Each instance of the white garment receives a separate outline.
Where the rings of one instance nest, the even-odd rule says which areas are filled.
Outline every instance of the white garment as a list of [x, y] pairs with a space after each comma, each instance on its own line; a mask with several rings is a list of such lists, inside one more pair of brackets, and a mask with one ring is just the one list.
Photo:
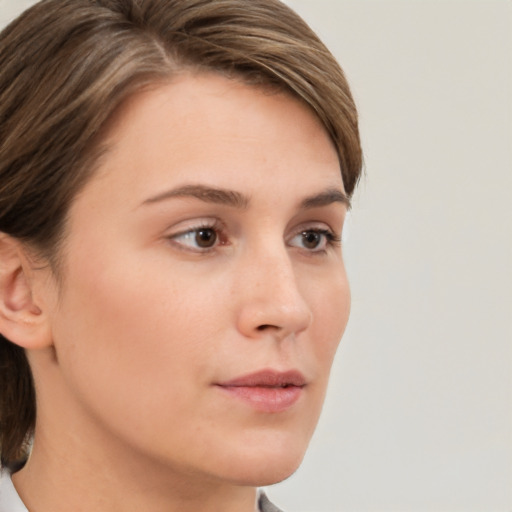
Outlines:
[[12, 482], [11, 477], [9, 472], [5, 470], [0, 470], [0, 512], [29, 512], [21, 500]]

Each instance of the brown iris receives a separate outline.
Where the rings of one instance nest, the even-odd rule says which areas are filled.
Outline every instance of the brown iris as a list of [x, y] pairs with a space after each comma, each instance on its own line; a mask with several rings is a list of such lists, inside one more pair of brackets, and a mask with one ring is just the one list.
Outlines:
[[321, 241], [321, 234], [317, 232], [313, 231], [303, 231], [302, 234], [304, 246], [305, 247], [309, 249], [314, 249], [318, 247], [320, 245]]
[[201, 228], [196, 231], [195, 240], [198, 246], [202, 248], [207, 248], [212, 247], [216, 243], [217, 239], [217, 234], [215, 230], [210, 228]]

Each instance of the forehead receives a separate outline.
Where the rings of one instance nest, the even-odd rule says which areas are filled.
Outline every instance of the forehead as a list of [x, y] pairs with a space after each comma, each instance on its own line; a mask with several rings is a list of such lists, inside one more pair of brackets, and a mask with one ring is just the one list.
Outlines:
[[164, 186], [166, 181], [173, 182], [196, 180], [202, 183], [244, 189], [258, 177], [260, 181], [277, 185], [279, 180], [304, 179], [329, 181], [325, 186], [343, 188], [336, 150], [320, 120], [300, 101], [285, 93], [253, 86], [215, 74], [196, 74], [184, 73], [169, 83], [157, 86], [132, 96], [118, 113], [106, 136], [107, 151], [98, 171], [101, 179], [109, 180], [116, 173], [125, 180], [131, 180], [138, 190], [157, 194], [159, 185]]

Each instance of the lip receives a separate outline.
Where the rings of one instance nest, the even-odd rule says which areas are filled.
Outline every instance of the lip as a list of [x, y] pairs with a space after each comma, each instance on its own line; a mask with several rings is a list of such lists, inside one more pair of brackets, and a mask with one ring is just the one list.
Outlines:
[[272, 413], [284, 412], [293, 406], [300, 398], [307, 383], [305, 378], [298, 370], [293, 370], [282, 372], [271, 370], [263, 370], [227, 381], [215, 384], [216, 386], [234, 398], [243, 402], [256, 410], [261, 412]]

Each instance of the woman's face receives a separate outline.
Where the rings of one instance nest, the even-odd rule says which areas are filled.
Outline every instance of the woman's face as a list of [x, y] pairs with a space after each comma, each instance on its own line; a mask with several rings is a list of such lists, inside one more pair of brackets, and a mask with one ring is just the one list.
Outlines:
[[[184, 472], [249, 485], [267, 484], [288, 477], [299, 465], [320, 414], [331, 364], [349, 315], [349, 290], [338, 241], [347, 209], [336, 151], [320, 122], [303, 104], [287, 95], [265, 91], [214, 75], [185, 75], [171, 83], [137, 95], [126, 105], [112, 127], [107, 141], [110, 149], [101, 162], [99, 170], [75, 200], [69, 214], [60, 289], [52, 303], [50, 319], [58, 371], [62, 379], [61, 408], [82, 414], [73, 436], [90, 445], [88, 450], [120, 448]], [[58, 421], [73, 421], [65, 416]]]

